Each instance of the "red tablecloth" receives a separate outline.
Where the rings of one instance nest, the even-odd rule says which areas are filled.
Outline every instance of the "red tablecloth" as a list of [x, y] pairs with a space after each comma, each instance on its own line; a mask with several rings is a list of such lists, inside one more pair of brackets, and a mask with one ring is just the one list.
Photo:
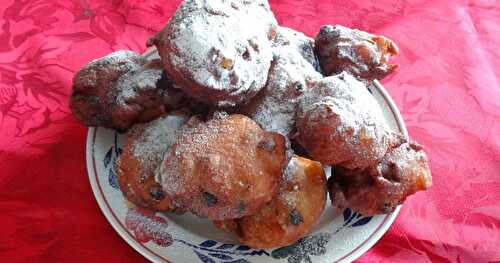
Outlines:
[[[495, 0], [473, 1], [413, 1], [275, 0], [270, 2], [281, 24], [314, 35], [322, 24], [341, 24], [388, 36], [397, 42], [402, 51], [398, 58], [401, 68], [384, 82], [402, 112], [411, 136], [426, 147], [434, 176], [434, 186], [429, 192], [416, 194], [408, 200], [388, 233], [358, 262], [430, 262], [483, 262], [500, 261], [500, 2]], [[120, 238], [106, 221], [93, 197], [87, 177], [84, 161], [86, 128], [78, 124], [69, 112], [67, 104], [73, 73], [88, 61], [118, 49], [145, 50], [145, 39], [162, 26], [174, 11], [179, 1], [67, 0], [1, 0], [0, 11], [0, 262], [142, 262], [146, 261]]]

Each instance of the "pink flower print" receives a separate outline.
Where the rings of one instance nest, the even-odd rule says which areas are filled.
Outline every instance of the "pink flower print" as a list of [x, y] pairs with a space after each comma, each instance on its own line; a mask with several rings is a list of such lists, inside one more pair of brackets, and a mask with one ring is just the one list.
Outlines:
[[155, 215], [154, 212], [149, 211], [139, 208], [128, 209], [125, 222], [127, 230], [128, 229], [132, 232], [136, 240], [142, 243], [146, 243], [152, 241], [158, 245], [164, 247], [170, 246], [174, 242], [171, 236], [166, 230], [168, 226], [167, 221], [163, 218]]

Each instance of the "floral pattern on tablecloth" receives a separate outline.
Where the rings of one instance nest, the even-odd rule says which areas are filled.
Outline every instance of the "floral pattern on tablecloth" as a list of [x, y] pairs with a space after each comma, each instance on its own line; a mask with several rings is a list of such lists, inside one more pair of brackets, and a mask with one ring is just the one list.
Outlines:
[[[424, 145], [428, 153], [434, 177], [434, 186], [430, 191], [413, 196], [405, 204], [391, 229], [359, 262], [408, 262], [409, 257], [414, 262], [483, 262], [500, 260], [500, 125], [500, 5], [498, 1], [480, 0], [460, 0], [360, 1], [270, 0], [271, 5], [281, 23], [314, 35], [321, 24], [337, 23], [388, 36], [399, 44], [402, 54], [395, 60], [402, 65], [398, 71], [383, 82], [400, 108], [409, 130], [410, 136]], [[88, 61], [118, 49], [131, 49], [142, 53], [145, 42], [171, 15], [180, 1], [84, 0], [3, 0], [0, 7], [0, 200], [2, 234], [0, 238], [0, 258], [15, 262], [31, 260], [38, 262], [142, 262], [146, 261], [116, 235], [98, 209], [87, 180], [84, 161], [86, 129], [77, 123], [69, 112], [68, 101], [73, 73]]]

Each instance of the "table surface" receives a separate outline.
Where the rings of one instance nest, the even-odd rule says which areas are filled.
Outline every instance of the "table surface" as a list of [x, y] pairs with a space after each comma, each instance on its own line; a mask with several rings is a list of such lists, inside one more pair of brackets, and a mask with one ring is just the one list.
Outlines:
[[[322, 24], [340, 24], [387, 36], [399, 45], [401, 53], [396, 60], [402, 67], [383, 82], [402, 112], [411, 137], [426, 147], [435, 181], [432, 190], [409, 197], [389, 232], [358, 262], [407, 262], [411, 258], [413, 262], [477, 262], [500, 261], [500, 1], [480, 1], [414, 0], [410, 1], [300, 0], [271, 0], [271, 5], [280, 23], [314, 36]], [[100, 212], [88, 182], [84, 159], [86, 131], [71, 115], [68, 106], [72, 74], [89, 61], [119, 48], [144, 52], [146, 39], [161, 27], [175, 10], [180, 1], [84, 0], [2, 0], [0, 8], [0, 160], [0, 258], [15, 262], [146, 262], [117, 235]]]

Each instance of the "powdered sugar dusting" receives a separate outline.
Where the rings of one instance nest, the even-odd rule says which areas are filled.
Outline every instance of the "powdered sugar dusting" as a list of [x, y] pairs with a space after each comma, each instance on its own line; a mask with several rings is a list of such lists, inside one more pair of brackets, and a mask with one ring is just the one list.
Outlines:
[[[144, 108], [137, 104], [133, 105], [125, 105], [117, 103], [116, 96], [122, 91], [116, 88], [116, 82], [124, 76], [133, 74], [142, 69], [146, 61], [138, 54], [132, 51], [122, 50], [110, 54], [104, 57], [92, 61], [75, 74], [73, 81], [73, 89], [70, 101], [70, 107], [75, 116], [87, 126], [100, 126], [124, 130], [130, 127], [136, 120], [140, 118]], [[126, 94], [131, 95], [126, 89]]]
[[[316, 83], [314, 87], [307, 92], [300, 101], [300, 109], [299, 113], [302, 141], [306, 143], [305, 147], [310, 151], [314, 148], [327, 147], [321, 152], [328, 152], [329, 157], [324, 156], [318, 159], [327, 164], [341, 164], [357, 167], [364, 167], [379, 160], [386, 152], [391, 142], [391, 134], [388, 126], [376, 101], [367, 90], [364, 84], [349, 74], [344, 72], [334, 76], [326, 78]], [[323, 142], [328, 141], [332, 145], [314, 145], [314, 140]], [[315, 131], [320, 127], [324, 128], [320, 131]], [[317, 136], [313, 138], [306, 138], [309, 136]], [[323, 130], [326, 126], [329, 130]], [[313, 145], [307, 145], [308, 141]]]
[[[119, 67], [122, 66], [126, 67], [128, 70], [132, 70], [134, 65], [141, 66], [145, 61], [141, 59], [140, 55], [134, 51], [126, 50], [120, 50], [109, 54], [103, 57], [95, 59], [88, 63], [85, 67], [91, 67], [109, 65], [115, 65]], [[133, 62], [131, 63], [121, 63], [123, 62]]]
[[215, 118], [188, 129], [182, 134], [166, 155], [160, 170], [161, 185], [164, 193], [185, 206], [193, 213], [213, 219], [224, 219], [240, 217], [252, 213], [271, 200], [278, 184], [282, 169], [285, 162], [283, 139], [278, 135], [265, 133], [250, 118], [237, 114], [227, 117]]
[[[314, 89], [309, 89], [307, 93], [304, 97], [301, 105], [303, 112], [308, 112], [320, 105], [330, 105], [340, 111], [338, 115], [343, 119], [343, 122], [349, 125], [360, 127], [364, 124], [371, 125], [378, 123], [385, 126], [385, 120], [381, 110], [375, 99], [370, 94], [363, 83], [348, 73], [344, 72], [337, 75], [325, 78], [319, 82], [316, 83]], [[344, 131], [347, 127], [340, 127]]]
[[103, 85], [105, 87], [111, 84], [109, 83], [101, 83], [104, 81], [108, 81], [113, 82], [127, 72], [139, 70], [145, 61], [135, 52], [127, 50], [121, 50], [109, 54], [103, 57], [95, 59], [83, 67], [75, 76], [73, 88], [84, 87], [95, 87]]
[[157, 84], [162, 77], [163, 71], [162, 69], [145, 69], [138, 72], [131, 72], [123, 76], [117, 81], [115, 85], [116, 95], [116, 102], [120, 105], [126, 105], [127, 100], [133, 99], [137, 97], [140, 91], [151, 90], [158, 89]]
[[132, 136], [138, 133], [141, 135], [134, 141], [133, 150], [133, 154], [141, 163], [145, 167], [144, 171], [150, 171], [155, 169], [161, 162], [165, 153], [171, 146], [175, 142], [181, 128], [187, 121], [188, 117], [185, 113], [175, 112], [172, 114], [159, 118], [148, 123], [134, 126], [130, 132]]
[[[297, 201], [298, 203], [297, 196], [296, 192], [300, 190], [297, 185], [292, 189], [283, 189], [288, 185], [297, 183], [297, 178], [303, 177], [304, 170], [303, 169], [298, 162], [297, 158], [292, 158], [289, 162], [283, 174], [283, 181], [280, 188], [280, 199], [290, 207], [296, 207]], [[302, 175], [298, 175], [295, 173], [302, 173]]]
[[[208, 142], [215, 140], [220, 133], [222, 127], [215, 125], [206, 125], [206, 123], [198, 122], [198, 120], [194, 118], [193, 122], [198, 123], [193, 127], [188, 128], [189, 130], [190, 140], [189, 147], [185, 147], [185, 144], [181, 143], [182, 139], [175, 149], [169, 149], [170, 153], [166, 153], [166, 157], [173, 152], [174, 156], [178, 157], [182, 154], [184, 154], [188, 151], [197, 152], [201, 155]], [[162, 185], [164, 191], [168, 194], [173, 194], [182, 193], [184, 190], [186, 178], [177, 174], [178, 169], [176, 161], [164, 160], [158, 169], [157, 182]], [[187, 160], [188, 162], [192, 162], [190, 166], [194, 166], [194, 160]], [[225, 127], [230, 131], [231, 127]], [[212, 162], [217, 160], [208, 160]], [[224, 177], [224, 174], [220, 175]]]
[[283, 173], [283, 181], [286, 182], [293, 181], [294, 177], [293, 175], [296, 170], [300, 167], [296, 158], [291, 158], [285, 169]]
[[290, 46], [280, 46], [275, 49], [275, 59], [269, 74], [269, 78], [266, 86], [262, 92], [247, 106], [243, 107], [243, 112], [251, 116], [264, 130], [277, 132], [287, 137], [289, 137], [294, 128], [295, 120], [295, 114], [299, 98], [305, 90], [309, 88], [310, 83], [315, 79], [321, 78], [320, 74], [316, 72], [312, 65], [302, 58], [294, 47]]
[[193, 81], [198, 85], [211, 89], [227, 92], [232, 97], [242, 96], [249, 92], [255, 94], [264, 86], [272, 56], [267, 32], [276, 22], [267, 2], [262, 0], [251, 1], [235, 0], [231, 1], [213, 0], [185, 0], [164, 31], [167, 44], [174, 52], [168, 52], [164, 54], [171, 64], [175, 71], [189, 74], [183, 77]]
[[315, 44], [313, 39], [307, 36], [302, 33], [286, 27], [278, 27], [277, 34], [273, 44], [274, 49], [279, 49], [283, 47], [288, 47], [294, 50], [299, 54], [316, 69], [319, 68], [318, 62], [316, 56], [314, 52]]

